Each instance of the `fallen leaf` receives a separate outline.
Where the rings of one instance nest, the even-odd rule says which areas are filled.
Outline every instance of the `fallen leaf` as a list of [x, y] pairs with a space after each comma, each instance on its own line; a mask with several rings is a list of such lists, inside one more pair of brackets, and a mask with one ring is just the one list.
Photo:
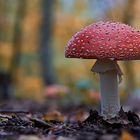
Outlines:
[[39, 138], [39, 137], [31, 135], [27, 136], [23, 135], [21, 136], [20, 136], [18, 140], [43, 140]]
[[30, 121], [31, 119], [32, 123], [33, 121], [35, 126], [40, 128], [43, 127], [48, 128], [53, 127], [51, 125], [44, 121], [37, 118], [31, 118]]
[[51, 121], [52, 120], [64, 122], [63, 121], [67, 118], [59, 112], [58, 111], [54, 111], [49, 113], [48, 113], [41, 118], [45, 121]]
[[131, 134], [126, 131], [123, 131], [123, 132], [121, 136], [121, 140], [136, 140]]
[[85, 120], [88, 116], [88, 113], [83, 111], [84, 110], [79, 110], [76, 112], [75, 119], [76, 121], [80, 121], [81, 122]]

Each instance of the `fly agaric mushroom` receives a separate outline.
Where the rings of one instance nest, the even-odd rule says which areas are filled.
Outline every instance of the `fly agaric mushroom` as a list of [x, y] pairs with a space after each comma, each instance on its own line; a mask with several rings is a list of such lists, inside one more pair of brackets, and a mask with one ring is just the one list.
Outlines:
[[99, 73], [100, 77], [100, 81], [101, 101], [101, 112], [102, 116], [106, 119], [109, 119], [114, 117], [117, 116], [120, 109], [120, 101], [118, 93], [118, 85], [119, 81], [118, 78], [121, 79], [122, 73], [122, 72], [118, 64], [117, 65], [117, 60], [135, 60], [140, 59], [140, 35], [139, 31], [125, 24], [120, 23], [116, 22], [104, 22], [100, 22], [94, 23], [86, 27], [80, 31], [76, 33], [68, 43], [65, 52], [65, 57], [70, 58], [96, 59], [98, 59], [97, 60], [90, 71]]

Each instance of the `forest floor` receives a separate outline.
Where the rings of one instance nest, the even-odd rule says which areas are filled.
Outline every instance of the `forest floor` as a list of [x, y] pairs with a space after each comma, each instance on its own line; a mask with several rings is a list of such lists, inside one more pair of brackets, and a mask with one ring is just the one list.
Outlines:
[[96, 110], [89, 110], [83, 105], [76, 107], [70, 106], [72, 107], [60, 107], [59, 111], [53, 110], [53, 106], [50, 110], [47, 105], [43, 104], [39, 104], [32, 101], [8, 101], [10, 102], [1, 103], [0, 108], [0, 140], [140, 140], [140, 120], [138, 116], [134, 113], [130, 111], [124, 112], [122, 108], [119, 113], [119, 117], [108, 120], [104, 120], [98, 113]]

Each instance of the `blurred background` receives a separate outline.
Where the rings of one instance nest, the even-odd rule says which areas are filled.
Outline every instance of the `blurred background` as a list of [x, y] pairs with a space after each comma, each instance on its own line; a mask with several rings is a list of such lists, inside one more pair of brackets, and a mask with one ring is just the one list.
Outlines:
[[[82, 28], [90, 24], [101, 20], [106, 21], [110, 20], [122, 22], [130, 25], [140, 30], [140, 0], [64, 0], [0, 0], [0, 100], [21, 99], [31, 99], [39, 101], [44, 101], [44, 99], [51, 99], [55, 102], [60, 102], [64, 104], [94, 104], [98, 105], [100, 100], [99, 91], [99, 83], [98, 74], [94, 74], [90, 70], [95, 61], [96, 60], [66, 59], [64, 56], [64, 49], [71, 36]], [[121, 61], [120, 64], [124, 74], [122, 83], [119, 86], [121, 101], [125, 103], [133, 99], [140, 100], [140, 65], [139, 61], [131, 61], [127, 62]]]

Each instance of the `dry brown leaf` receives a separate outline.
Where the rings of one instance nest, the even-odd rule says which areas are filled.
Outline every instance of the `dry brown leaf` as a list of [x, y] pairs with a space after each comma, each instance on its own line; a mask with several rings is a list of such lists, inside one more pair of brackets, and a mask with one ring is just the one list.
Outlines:
[[126, 131], [123, 131], [121, 138], [121, 140], [136, 140], [131, 134]]
[[75, 117], [76, 121], [81, 121], [81, 122], [85, 120], [87, 118], [88, 114], [88, 113], [81, 110], [78, 110]]
[[57, 120], [55, 121], [62, 121], [63, 122], [64, 121], [66, 117], [59, 112], [58, 111], [54, 111], [49, 113], [48, 113], [41, 118], [45, 121]]

